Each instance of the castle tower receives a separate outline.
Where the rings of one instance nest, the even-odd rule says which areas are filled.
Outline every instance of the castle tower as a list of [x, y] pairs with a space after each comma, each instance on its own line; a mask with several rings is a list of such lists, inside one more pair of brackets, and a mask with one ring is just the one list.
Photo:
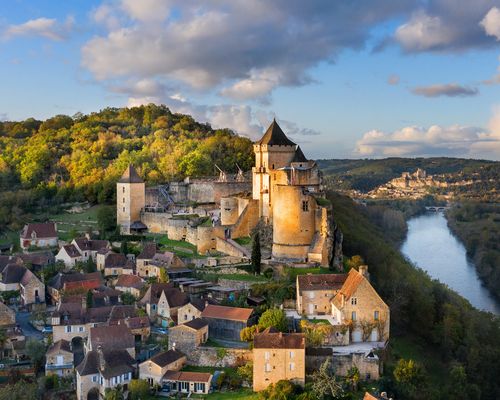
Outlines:
[[273, 203], [271, 186], [273, 183], [271, 179], [273, 172], [281, 168], [288, 166], [295, 156], [297, 145], [286, 136], [276, 121], [274, 119], [262, 138], [254, 144], [255, 161], [255, 165], [252, 169], [253, 177], [253, 199], [259, 201], [259, 215], [269, 222], [272, 218], [272, 205]]
[[130, 225], [136, 221], [140, 221], [140, 214], [141, 210], [145, 205], [145, 183], [139, 176], [133, 165], [129, 165], [123, 174], [121, 178], [117, 183], [117, 223], [120, 227], [121, 232], [124, 234], [130, 234]]

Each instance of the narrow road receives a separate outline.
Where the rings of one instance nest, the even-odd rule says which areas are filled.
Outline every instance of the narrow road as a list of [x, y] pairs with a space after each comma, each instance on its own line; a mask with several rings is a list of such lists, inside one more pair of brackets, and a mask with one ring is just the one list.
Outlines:
[[44, 336], [41, 332], [34, 328], [29, 321], [31, 314], [30, 312], [16, 312], [16, 323], [22, 328], [23, 332], [27, 339], [29, 338], [33, 338], [37, 340], [42, 340]]

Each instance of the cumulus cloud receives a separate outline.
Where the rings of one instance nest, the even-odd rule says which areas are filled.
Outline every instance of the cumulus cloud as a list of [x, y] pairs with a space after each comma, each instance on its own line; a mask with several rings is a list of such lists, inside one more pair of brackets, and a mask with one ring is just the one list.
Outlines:
[[488, 35], [493, 36], [498, 40], [500, 40], [500, 9], [496, 7], [490, 8], [490, 10], [481, 21], [480, 24]]
[[404, 12], [411, 0], [388, 2], [384, 0], [361, 0], [355, 4], [343, 4], [336, 2], [311, 3], [299, 0], [253, 1], [220, 0], [200, 3], [190, 0], [148, 0], [148, 4], [130, 0], [108, 2], [94, 12], [94, 20], [102, 23], [113, 17], [114, 24], [105, 35], [96, 36], [87, 42], [82, 50], [82, 65], [90, 71], [97, 80], [141, 78], [165, 79], [195, 90], [216, 90], [220, 95], [239, 100], [266, 98], [276, 87], [302, 85], [311, 81], [307, 70], [323, 61], [332, 62], [339, 52], [347, 48], [361, 48], [369, 36], [371, 29], [382, 21]]
[[491, 119], [488, 124], [488, 129], [455, 125], [445, 127], [436, 125], [426, 128], [415, 126], [409, 126], [390, 133], [374, 130], [368, 132], [363, 135], [362, 139], [357, 142], [355, 152], [358, 156], [369, 157], [408, 157], [453, 156], [477, 158], [500, 159], [500, 108], [496, 108]]
[[[398, 27], [394, 35], [395, 40], [406, 52], [447, 51], [461, 51], [473, 48], [494, 45], [494, 40], [486, 35], [480, 24], [488, 11], [498, 4], [498, 0], [465, 1], [459, 0], [432, 0], [420, 3], [420, 9], [416, 10], [407, 21]], [[487, 25], [493, 24], [495, 18], [491, 17], [491, 22]]]
[[474, 96], [478, 94], [479, 92], [477, 88], [468, 87], [456, 84], [435, 84], [437, 85], [423, 86], [416, 87], [411, 91], [416, 95], [427, 97], [437, 97], [441, 96], [456, 97], [465, 97]]
[[55, 19], [47, 18], [43, 17], [30, 20], [24, 23], [15, 25], [9, 25], [3, 33], [4, 39], [9, 39], [20, 36], [40, 36], [51, 40], [58, 41], [66, 39], [73, 28], [74, 24], [74, 17], [69, 16], [64, 23], [60, 23]]

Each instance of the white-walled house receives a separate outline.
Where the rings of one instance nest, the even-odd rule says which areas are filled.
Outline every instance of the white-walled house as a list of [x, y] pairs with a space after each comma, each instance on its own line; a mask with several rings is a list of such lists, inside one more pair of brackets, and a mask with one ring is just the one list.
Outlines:
[[70, 245], [65, 245], [61, 247], [59, 251], [55, 257], [57, 261], [63, 262], [65, 266], [70, 268], [74, 267], [77, 262], [83, 261], [83, 256], [73, 244], [68, 244]]
[[21, 232], [20, 237], [20, 245], [21, 249], [25, 250], [31, 247], [37, 247], [41, 248], [46, 247], [55, 247], [58, 243], [57, 228], [55, 222], [48, 222], [44, 223], [32, 223], [26, 224]]

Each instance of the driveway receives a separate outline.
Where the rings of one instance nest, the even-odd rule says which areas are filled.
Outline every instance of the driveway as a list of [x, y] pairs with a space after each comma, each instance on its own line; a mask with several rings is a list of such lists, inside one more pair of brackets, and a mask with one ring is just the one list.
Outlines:
[[37, 340], [41, 340], [45, 337], [41, 332], [34, 328], [29, 321], [31, 314], [32, 313], [23, 311], [24, 312], [16, 312], [16, 323], [20, 326], [23, 331], [24, 335], [28, 338], [33, 338]]

